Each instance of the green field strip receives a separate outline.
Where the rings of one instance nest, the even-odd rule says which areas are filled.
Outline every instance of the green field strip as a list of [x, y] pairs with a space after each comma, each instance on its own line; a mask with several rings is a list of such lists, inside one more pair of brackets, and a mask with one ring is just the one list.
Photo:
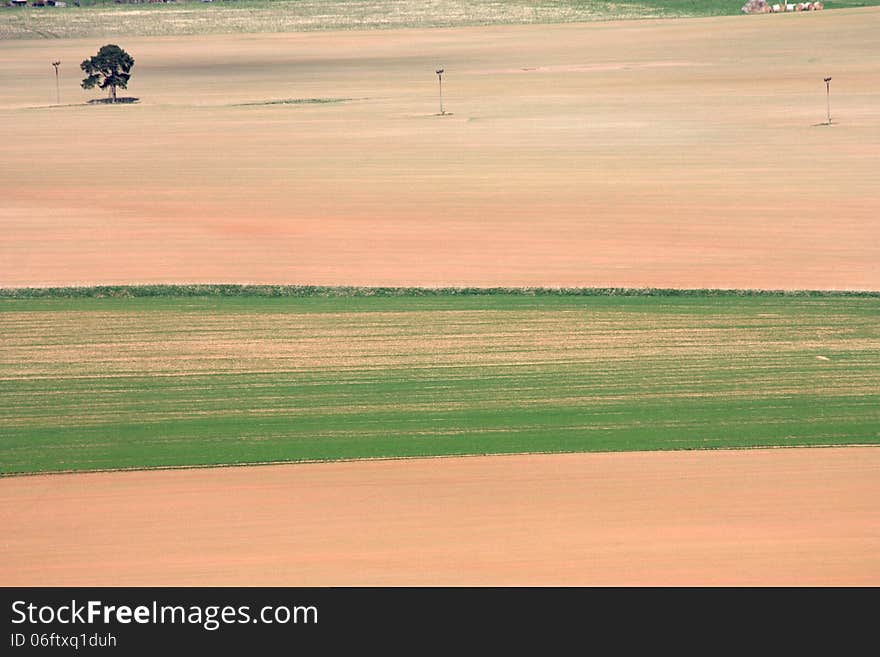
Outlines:
[[817, 295], [497, 295], [448, 297], [153, 297], [5, 299], [0, 302], [0, 469], [3, 473], [496, 453], [689, 449], [880, 443], [880, 297]]

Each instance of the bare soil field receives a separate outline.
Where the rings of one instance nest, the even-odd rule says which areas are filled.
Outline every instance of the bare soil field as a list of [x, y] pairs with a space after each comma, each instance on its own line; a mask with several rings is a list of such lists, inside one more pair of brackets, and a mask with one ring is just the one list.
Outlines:
[[[78, 64], [104, 43], [95, 39], [0, 42], [0, 167], [4, 174], [0, 207], [0, 286], [183, 282], [247, 282], [374, 285], [516, 285], [880, 289], [880, 189], [877, 178], [880, 143], [880, 53], [875, 44], [880, 12], [869, 8], [789, 15], [584, 24], [184, 37], [127, 37], [116, 40], [137, 60], [129, 93], [142, 101], [135, 106], [86, 106]], [[832, 114], [838, 125], [826, 126], [823, 76], [833, 75]], [[436, 68], [444, 66], [447, 116], [438, 116]], [[53, 60], [61, 60], [61, 108], [54, 104]]]
[[485, 457], [21, 477], [0, 480], [0, 521], [3, 527], [0, 581], [3, 585], [476, 585], [879, 585], [880, 577], [880, 449], [868, 447]]

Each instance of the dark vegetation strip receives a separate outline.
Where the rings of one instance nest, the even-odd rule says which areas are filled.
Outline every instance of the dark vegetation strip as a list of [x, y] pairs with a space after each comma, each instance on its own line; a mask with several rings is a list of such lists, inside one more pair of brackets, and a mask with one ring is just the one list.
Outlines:
[[880, 291], [840, 290], [777, 290], [743, 289], [635, 288], [619, 288], [487, 287], [367, 287], [345, 286], [201, 284], [197, 285], [116, 285], [108, 286], [0, 288], [0, 299], [84, 298], [215, 297], [287, 297], [298, 298], [321, 297], [439, 297], [504, 295], [508, 296], [595, 297], [792, 297], [825, 298], [839, 297], [880, 298]]

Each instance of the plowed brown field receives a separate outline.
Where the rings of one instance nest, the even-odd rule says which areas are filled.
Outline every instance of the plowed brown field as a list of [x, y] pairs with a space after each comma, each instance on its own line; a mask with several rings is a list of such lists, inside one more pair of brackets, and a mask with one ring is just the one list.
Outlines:
[[[0, 165], [4, 178], [0, 216], [0, 285], [166, 282], [249, 282], [384, 285], [530, 285], [880, 289], [880, 187], [877, 182], [880, 141], [880, 12], [875, 8], [770, 16], [424, 30], [115, 39], [137, 60], [129, 93], [142, 101], [134, 106], [85, 106], [78, 63], [102, 45], [93, 39], [0, 42]], [[437, 67], [444, 67], [447, 117], [437, 117]], [[50, 61], [61, 59], [63, 107], [51, 108], [56, 93]], [[824, 127], [826, 75], [832, 75], [832, 127]], [[265, 104], [290, 100], [324, 99], [342, 102]]]
[[3, 528], [0, 580], [4, 585], [244, 585], [537, 584], [778, 585], [880, 585], [880, 448], [822, 448], [745, 451], [551, 455], [461, 458], [26, 477], [0, 480], [0, 524]]

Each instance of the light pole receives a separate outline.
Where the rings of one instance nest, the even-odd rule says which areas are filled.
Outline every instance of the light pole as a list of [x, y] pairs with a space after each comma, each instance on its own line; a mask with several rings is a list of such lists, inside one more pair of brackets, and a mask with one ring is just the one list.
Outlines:
[[832, 123], [830, 111], [830, 82], [832, 79], [831, 77], [827, 77], [823, 79], [826, 84], [826, 94], [827, 116], [827, 124], [830, 125]]
[[443, 106], [442, 87], [442, 74], [444, 73], [444, 69], [438, 69], [435, 73], [438, 75], [439, 89], [440, 115], [445, 115], [445, 111]]
[[56, 104], [60, 105], [60, 97], [59, 74], [59, 69], [60, 61], [55, 61], [51, 63], [55, 70], [56, 86]]

